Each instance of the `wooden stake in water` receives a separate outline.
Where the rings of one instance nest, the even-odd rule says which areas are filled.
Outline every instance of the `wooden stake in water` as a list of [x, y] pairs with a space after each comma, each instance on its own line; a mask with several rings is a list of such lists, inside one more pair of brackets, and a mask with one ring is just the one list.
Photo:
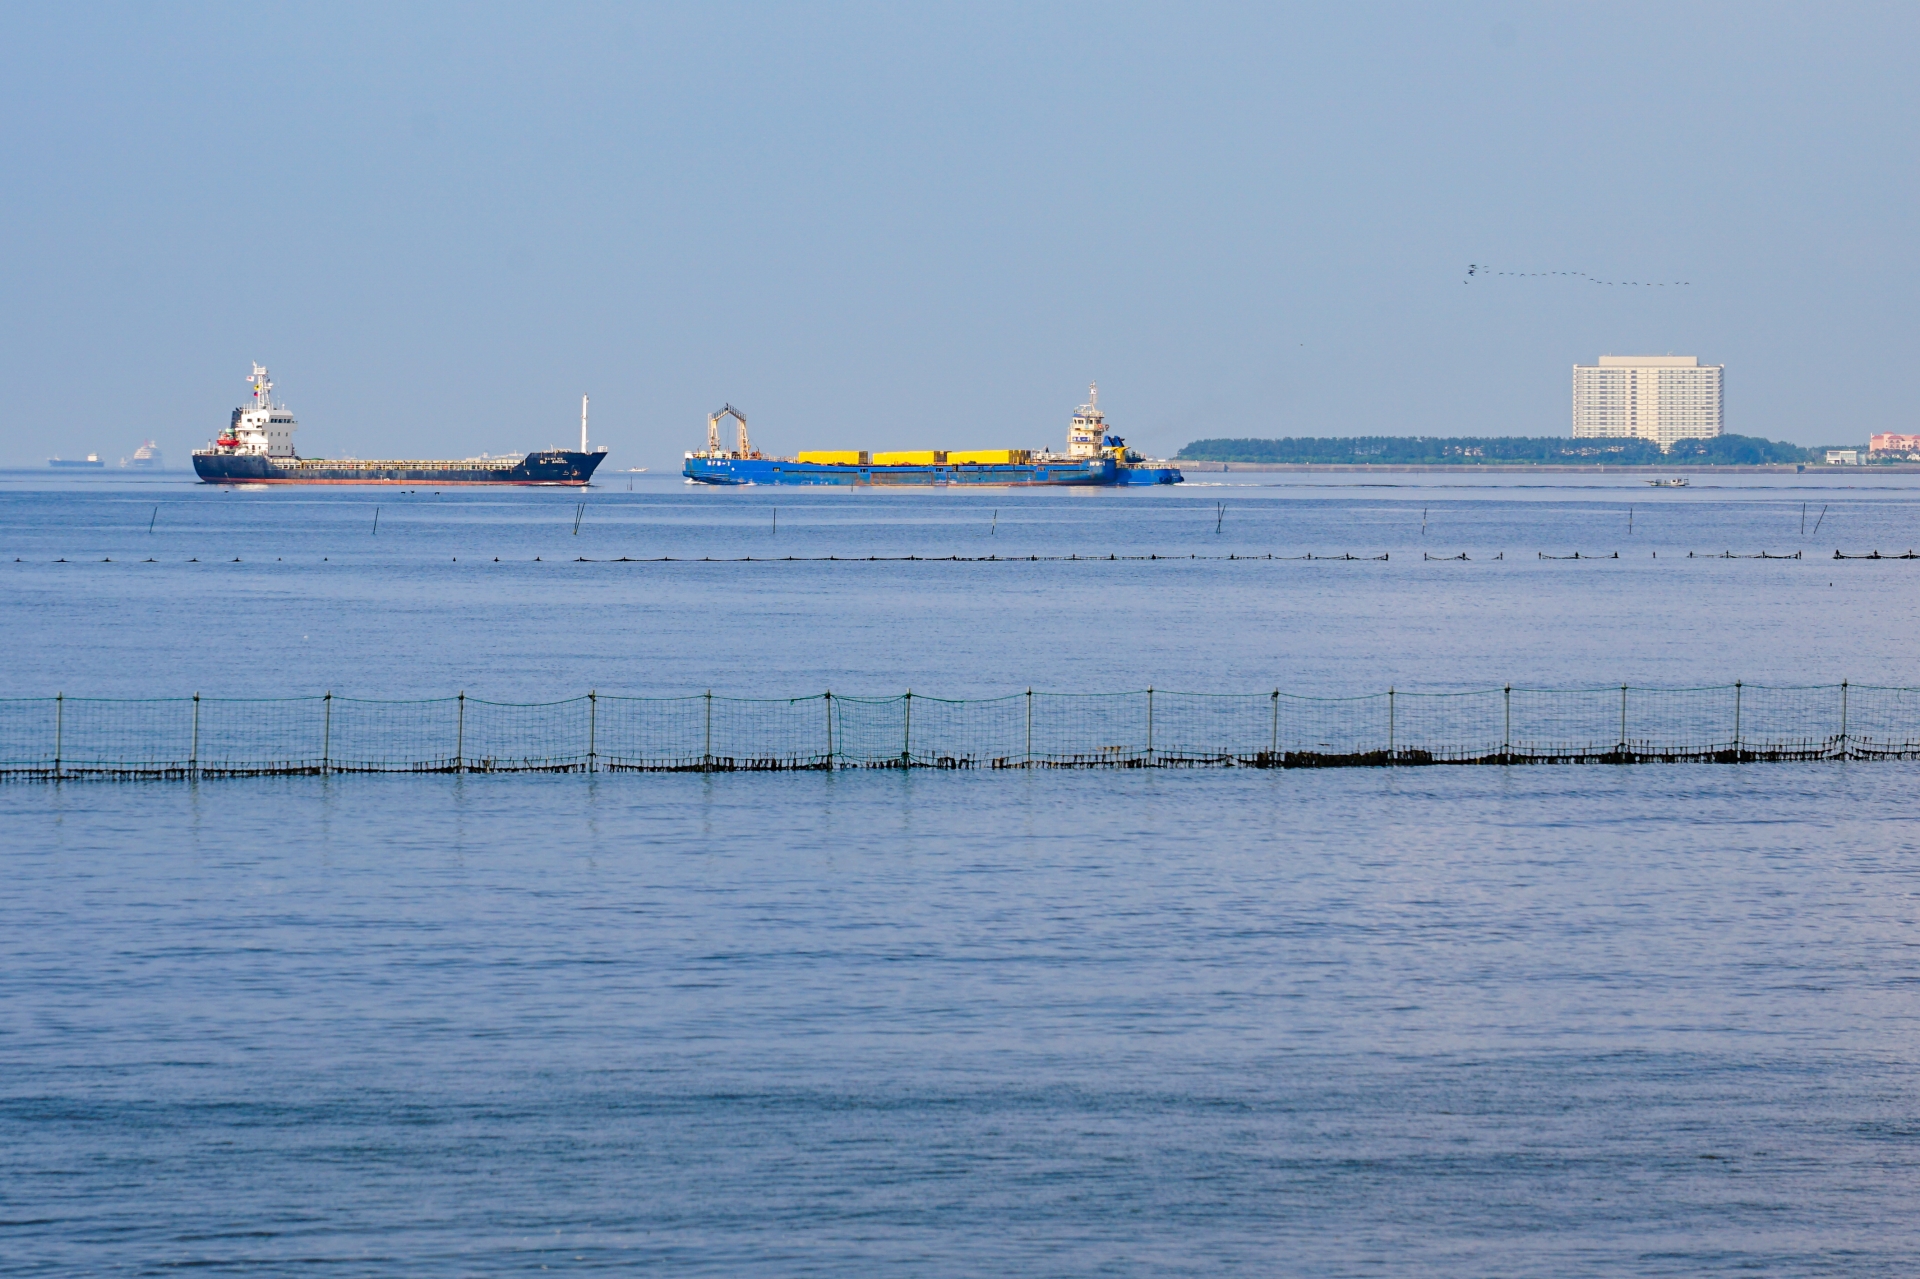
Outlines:
[[1631, 535], [1633, 531], [1634, 509], [1630, 504], [1629, 513], [1629, 534]]
[[380, 507], [376, 506], [376, 511], [373, 523], [372, 534], [377, 536], [378, 523], [380, 511]]
[[990, 535], [997, 535], [997, 508], [993, 513], [992, 524], [990, 528]]
[[576, 504], [576, 517], [573, 526], [572, 534], [577, 536], [584, 511], [584, 502]]
[[1217, 502], [1216, 534], [1220, 534], [1224, 516], [1224, 502]]
[[1813, 532], [1817, 536], [1821, 522], [1823, 522], [1825, 513], [1827, 513], [1828, 506], [1823, 505], [1823, 509], [1817, 520]]
[[1423, 508], [1421, 531], [1423, 538], [1426, 534], [1427, 530], [1427, 521], [1428, 513], [1427, 508]]
[[1800, 532], [1803, 538], [1806, 534], [1805, 516], [1807, 512], [1807, 503], [1803, 503], [1802, 515], [1800, 523]]
[[149, 534], [151, 535], [154, 530], [154, 524], [157, 519], [158, 506], [156, 505], [150, 518]]

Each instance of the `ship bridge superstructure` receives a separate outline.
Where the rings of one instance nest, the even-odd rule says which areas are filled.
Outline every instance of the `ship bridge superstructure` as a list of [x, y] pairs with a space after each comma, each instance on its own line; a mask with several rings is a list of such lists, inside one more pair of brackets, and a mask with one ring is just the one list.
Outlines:
[[267, 368], [255, 363], [247, 382], [253, 388], [250, 404], [234, 408], [228, 430], [213, 443], [211, 451], [219, 454], [284, 458], [296, 457], [291, 435], [298, 425], [287, 405], [273, 403], [271, 396], [273, 385]]
[[1089, 384], [1089, 402], [1077, 408], [1069, 426], [1067, 456], [1071, 458], [1095, 458], [1103, 455], [1106, 429], [1104, 416], [1098, 405], [1098, 382]]

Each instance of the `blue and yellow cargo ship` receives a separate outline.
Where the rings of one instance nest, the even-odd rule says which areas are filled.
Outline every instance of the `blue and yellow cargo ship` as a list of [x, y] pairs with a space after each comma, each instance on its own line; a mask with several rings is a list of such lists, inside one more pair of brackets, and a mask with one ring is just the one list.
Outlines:
[[[1150, 461], [1129, 450], [1121, 438], [1109, 434], [1098, 403], [1097, 384], [1090, 388], [1089, 402], [1079, 407], [1071, 422], [1066, 453], [1024, 449], [926, 450], [879, 452], [856, 450], [801, 451], [791, 458], [768, 457], [751, 446], [745, 417], [729, 404], [709, 417], [706, 449], [685, 454], [684, 474], [689, 482], [726, 485], [769, 484], [864, 486], [1095, 486], [1172, 484], [1184, 482], [1180, 471], [1169, 463]], [[720, 422], [729, 416], [737, 423], [737, 446], [731, 450], [720, 447]]]

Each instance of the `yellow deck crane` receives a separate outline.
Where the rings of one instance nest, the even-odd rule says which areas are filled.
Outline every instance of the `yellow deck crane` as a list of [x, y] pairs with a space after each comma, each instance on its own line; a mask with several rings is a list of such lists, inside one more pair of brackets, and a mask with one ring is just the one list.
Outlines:
[[[750, 447], [747, 418], [729, 403], [709, 416], [707, 443], [704, 456], [717, 458], [730, 457], [741, 459], [760, 458], [761, 454]], [[738, 450], [729, 454], [721, 450], [719, 442], [720, 421], [727, 416], [734, 418], [738, 426]]]

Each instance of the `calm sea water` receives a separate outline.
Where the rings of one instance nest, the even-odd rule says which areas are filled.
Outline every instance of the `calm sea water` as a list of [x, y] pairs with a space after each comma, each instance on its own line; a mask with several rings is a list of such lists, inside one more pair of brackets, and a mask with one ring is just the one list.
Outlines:
[[[1858, 764], [1227, 773], [350, 778], [0, 787], [8, 891], [0, 900], [0, 1258], [17, 1274], [143, 1273], [189, 1266], [266, 1273], [467, 1275], [569, 1269], [701, 1274], [1911, 1274], [1920, 1264], [1920, 767]], [[1920, 543], [1920, 492], [1900, 478], [1816, 476], [1668, 493], [1587, 480], [1240, 485], [1151, 494], [708, 494], [657, 480], [578, 494], [221, 493], [176, 482], [0, 477], [0, 693], [577, 691], [1000, 692], [1016, 687], [1368, 688], [1486, 684], [1913, 679], [1920, 561], [1832, 561], [1832, 553]], [[1391, 554], [1388, 562], [610, 563], [620, 555], [1296, 554]], [[1688, 552], [1809, 552], [1802, 560], [1686, 559]]]

